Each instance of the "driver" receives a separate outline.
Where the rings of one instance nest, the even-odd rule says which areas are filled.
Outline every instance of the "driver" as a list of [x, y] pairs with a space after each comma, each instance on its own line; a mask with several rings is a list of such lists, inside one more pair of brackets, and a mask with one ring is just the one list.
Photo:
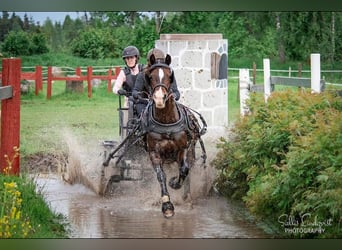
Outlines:
[[[148, 99], [148, 91], [149, 89], [147, 84], [148, 84], [145, 80], [145, 76], [144, 71], [143, 71], [138, 74], [133, 90], [132, 95], [135, 100], [136, 104], [136, 108], [138, 116], [139, 117], [141, 113], [145, 108], [148, 102], [147, 97]], [[147, 57], [147, 66], [144, 70], [148, 69], [151, 65], [149, 59], [152, 54], [155, 56], [156, 60], [163, 63], [165, 59], [165, 55], [163, 51], [159, 49], [155, 48], [153, 48], [148, 52]], [[178, 89], [175, 77], [173, 77], [173, 82], [172, 82], [170, 87], [174, 95], [176, 101], [178, 101], [180, 97], [180, 93]]]
[[122, 69], [121, 70], [117, 78], [113, 87], [113, 93], [126, 96], [125, 101], [125, 107], [128, 107], [128, 96], [132, 95], [132, 90], [136, 79], [138, 74], [138, 73], [142, 71], [144, 66], [143, 65], [138, 63], [140, 58], [140, 53], [138, 49], [134, 46], [129, 46], [123, 49], [122, 56], [126, 66]]

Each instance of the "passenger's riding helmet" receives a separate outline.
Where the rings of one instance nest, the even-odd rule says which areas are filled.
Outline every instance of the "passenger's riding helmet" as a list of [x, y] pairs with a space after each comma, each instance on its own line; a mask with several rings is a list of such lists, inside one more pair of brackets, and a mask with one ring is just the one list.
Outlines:
[[138, 60], [140, 57], [140, 53], [138, 49], [134, 46], [129, 46], [125, 48], [124, 49], [122, 54], [122, 58], [125, 59], [127, 57], [136, 56]]
[[148, 66], [152, 65], [150, 64], [150, 60], [149, 60], [151, 55], [153, 54], [155, 56], [156, 60], [157, 61], [164, 62], [165, 58], [165, 55], [163, 51], [159, 49], [155, 48], [154, 48], [150, 50], [147, 55], [147, 60]]
[[[122, 57], [125, 61], [125, 58], [135, 56], [136, 58], [136, 62], [134, 66], [134, 68], [136, 64], [137, 64], [140, 57], [140, 53], [138, 49], [134, 46], [129, 46], [125, 48], [124, 49], [122, 53]], [[126, 64], [126, 61], [125, 62]]]

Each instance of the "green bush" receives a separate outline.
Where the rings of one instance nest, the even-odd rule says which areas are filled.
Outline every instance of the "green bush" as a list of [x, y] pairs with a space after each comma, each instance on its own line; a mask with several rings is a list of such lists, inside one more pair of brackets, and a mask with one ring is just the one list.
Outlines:
[[101, 59], [110, 57], [114, 55], [115, 51], [114, 52], [116, 42], [112, 37], [109, 31], [110, 30], [102, 29], [89, 28], [89, 29], [81, 31], [79, 36], [73, 40], [72, 47], [72, 51], [73, 55], [78, 56], [85, 58], [97, 59]]
[[31, 39], [32, 43], [30, 48], [31, 54], [43, 54], [48, 52], [49, 50], [47, 46], [47, 40], [44, 34], [40, 33], [34, 33], [33, 35], [32, 33]]
[[34, 33], [30, 34], [26, 32], [22, 31], [11, 31], [6, 37], [2, 45], [2, 49], [4, 53], [8, 56], [24, 56], [36, 54], [42, 54], [48, 52], [47, 41], [45, 35], [41, 33]]
[[11, 31], [6, 37], [2, 45], [2, 51], [8, 55], [8, 56], [12, 56], [14, 57], [20, 55], [29, 55], [30, 51], [30, 39], [28, 33], [22, 31], [14, 32], [16, 31]]
[[[274, 92], [265, 104], [262, 96], [254, 94], [249, 101], [250, 114], [239, 119], [236, 123], [229, 138], [222, 140], [218, 147], [220, 148], [218, 156], [214, 163], [220, 174], [217, 179], [217, 189], [227, 196], [238, 199], [242, 199], [253, 213], [261, 219], [270, 219], [276, 223], [281, 230], [291, 237], [313, 237], [322, 238], [341, 237], [342, 195], [342, 99], [331, 91], [320, 94], [313, 94], [306, 92], [289, 91]], [[324, 234], [322, 231], [306, 232], [309, 220], [318, 224], [324, 225]], [[285, 225], [284, 221], [280, 222], [284, 217], [289, 218], [292, 222], [297, 223], [297, 232], [291, 231], [294, 225]]]

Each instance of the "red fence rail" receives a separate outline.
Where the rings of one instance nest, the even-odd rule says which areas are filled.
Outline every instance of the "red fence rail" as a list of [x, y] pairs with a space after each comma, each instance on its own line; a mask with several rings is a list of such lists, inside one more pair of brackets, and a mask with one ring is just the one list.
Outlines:
[[81, 70], [78, 66], [75, 71], [75, 75], [77, 76], [53, 76], [52, 71], [52, 67], [50, 66], [48, 67], [47, 86], [47, 99], [50, 99], [52, 94], [52, 81], [60, 81], [65, 80], [65, 81], [69, 80], [73, 81], [87, 81], [88, 97], [91, 98], [92, 94], [92, 86], [91, 82], [93, 78], [94, 79], [107, 80], [107, 88], [109, 93], [111, 90], [111, 80], [116, 79], [121, 69], [120, 67], [115, 67], [114, 69], [115, 71], [113, 76], [112, 71], [112, 69], [108, 69], [107, 74], [108, 75], [94, 75], [93, 72], [93, 67], [88, 65], [87, 70], [87, 74], [83, 76]]
[[[70, 80], [81, 81], [87, 81], [88, 97], [91, 98], [92, 94], [92, 86], [91, 81], [94, 79], [107, 80], [107, 86], [108, 92], [111, 92], [111, 81], [116, 79], [121, 69], [119, 66], [112, 68], [108, 69], [107, 74], [97, 75], [93, 74], [93, 67], [88, 65], [86, 74], [82, 76], [82, 71], [80, 67], [75, 68], [75, 76], [55, 76], [52, 71], [52, 66], [49, 66], [47, 72], [47, 99], [50, 99], [52, 95], [52, 81], [66, 81]], [[37, 96], [41, 90], [42, 92], [43, 86], [43, 73], [42, 66], [36, 66], [35, 71], [31, 72], [26, 72], [20, 71], [20, 80], [35, 80], [35, 93]], [[3, 73], [0, 71], [0, 79]], [[114, 68], [114, 74], [112, 73]]]

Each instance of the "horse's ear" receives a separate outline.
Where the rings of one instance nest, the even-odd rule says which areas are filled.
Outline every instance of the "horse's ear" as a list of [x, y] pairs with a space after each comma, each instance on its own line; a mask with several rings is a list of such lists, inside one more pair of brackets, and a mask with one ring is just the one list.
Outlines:
[[165, 58], [165, 62], [168, 66], [169, 65], [171, 64], [171, 57], [168, 53]]
[[149, 57], [150, 65], [153, 65], [156, 61], [156, 59], [154, 55], [155, 54], [151, 54], [150, 59]]

